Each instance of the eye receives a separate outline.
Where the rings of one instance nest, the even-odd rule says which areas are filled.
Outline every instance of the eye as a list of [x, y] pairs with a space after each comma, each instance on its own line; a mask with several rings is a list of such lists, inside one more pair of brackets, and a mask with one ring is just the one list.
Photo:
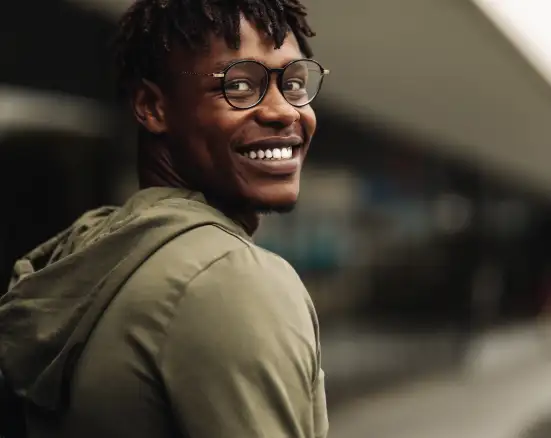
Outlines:
[[293, 80], [289, 80], [284, 83], [284, 90], [287, 91], [299, 91], [303, 89], [304, 87], [304, 81], [303, 81], [299, 79], [291, 79]]
[[248, 81], [244, 80], [235, 80], [225, 84], [225, 90], [228, 92], [248, 92], [252, 91], [252, 87], [250, 83]]

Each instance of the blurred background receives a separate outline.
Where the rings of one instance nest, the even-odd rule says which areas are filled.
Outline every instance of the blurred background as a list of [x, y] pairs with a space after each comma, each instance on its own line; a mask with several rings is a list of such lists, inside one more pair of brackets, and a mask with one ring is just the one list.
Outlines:
[[[322, 327], [322, 349], [330, 409], [331, 437], [421, 438], [551, 438], [551, 330], [546, 318], [551, 307], [551, 171], [551, 87], [551, 2], [540, 0], [308, 0], [312, 24], [319, 34], [313, 42], [317, 60], [332, 71], [316, 104], [319, 128], [304, 175], [300, 205], [291, 215], [267, 217], [256, 241], [288, 259], [302, 276], [318, 308]], [[120, 204], [136, 189], [133, 123], [123, 103], [116, 100], [109, 47], [118, 17], [130, 0], [34, 0], [3, 3], [0, 15], [0, 184], [4, 213], [0, 218], [0, 280], [5, 288], [14, 259], [71, 223], [81, 213], [100, 204]]]

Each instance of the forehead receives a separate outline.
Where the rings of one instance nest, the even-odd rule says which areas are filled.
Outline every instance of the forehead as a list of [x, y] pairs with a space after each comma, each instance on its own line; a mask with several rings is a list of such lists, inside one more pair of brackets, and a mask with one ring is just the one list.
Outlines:
[[240, 59], [255, 59], [270, 67], [280, 67], [293, 60], [303, 57], [297, 40], [294, 34], [290, 31], [279, 50], [275, 48], [274, 41], [242, 16], [240, 24], [240, 47], [236, 50], [228, 46], [223, 38], [211, 34], [209, 42], [209, 49], [201, 53], [189, 55], [180, 52], [174, 60], [179, 65], [177, 67], [199, 72], [212, 72], [220, 70], [220, 66], [233, 60]]

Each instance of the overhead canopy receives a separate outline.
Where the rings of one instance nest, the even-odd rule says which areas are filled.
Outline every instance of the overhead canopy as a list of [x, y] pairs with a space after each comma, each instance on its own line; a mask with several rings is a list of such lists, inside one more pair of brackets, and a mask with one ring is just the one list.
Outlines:
[[378, 117], [381, 121], [415, 131], [432, 140], [426, 144], [445, 153], [504, 172], [530, 187], [551, 192], [551, 149], [548, 144], [551, 137], [551, 91], [545, 80], [473, 2], [453, 0], [343, 0], [337, 3], [331, 0], [306, 0], [310, 7], [312, 20], [319, 34], [315, 39], [316, 57], [332, 71], [323, 93], [334, 106], [355, 118]]

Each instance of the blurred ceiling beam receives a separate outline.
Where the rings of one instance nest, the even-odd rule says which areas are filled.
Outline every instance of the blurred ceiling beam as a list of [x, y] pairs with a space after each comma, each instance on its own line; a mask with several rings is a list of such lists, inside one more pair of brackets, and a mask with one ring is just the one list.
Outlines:
[[67, 134], [86, 137], [101, 138], [109, 138], [113, 136], [115, 116], [111, 108], [94, 100], [65, 94], [13, 87], [0, 84], [0, 138], [21, 133], [26, 135], [33, 132], [43, 133], [47, 132]]

